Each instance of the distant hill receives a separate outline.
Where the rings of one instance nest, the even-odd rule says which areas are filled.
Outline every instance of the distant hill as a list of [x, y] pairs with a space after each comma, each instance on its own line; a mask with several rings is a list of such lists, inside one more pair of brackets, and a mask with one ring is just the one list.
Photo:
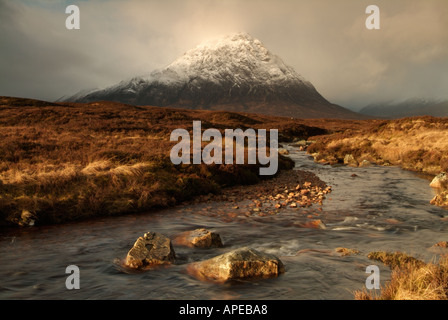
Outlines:
[[410, 99], [403, 102], [396, 103], [394, 102], [388, 102], [372, 104], [369, 105], [360, 110], [360, 113], [371, 116], [385, 118], [400, 118], [414, 116], [421, 116], [448, 117], [448, 100], [444, 101], [439, 101], [420, 99]]

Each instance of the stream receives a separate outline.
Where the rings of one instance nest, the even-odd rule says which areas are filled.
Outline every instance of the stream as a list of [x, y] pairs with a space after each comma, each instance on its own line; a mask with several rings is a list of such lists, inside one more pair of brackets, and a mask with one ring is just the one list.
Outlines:
[[[145, 214], [111, 217], [58, 225], [0, 229], [0, 299], [175, 299], [197, 300], [220, 299], [288, 300], [305, 299], [353, 299], [353, 291], [364, 289], [367, 265], [379, 265], [381, 285], [390, 279], [390, 270], [379, 262], [367, 259], [368, 252], [381, 250], [401, 251], [429, 262], [438, 255], [430, 246], [440, 241], [448, 241], [448, 222], [440, 218], [448, 216], [448, 211], [428, 204], [436, 192], [429, 187], [429, 181], [411, 172], [395, 167], [374, 166], [359, 168], [316, 164], [309, 155], [287, 145], [297, 169], [311, 171], [333, 188], [332, 192], [327, 194], [322, 206], [298, 209], [287, 208], [272, 216], [253, 216], [239, 215], [230, 219], [227, 215], [214, 215], [214, 209], [223, 205], [218, 202], [186, 205]], [[284, 263], [286, 272], [278, 278], [217, 284], [199, 281], [185, 272], [187, 263], [207, 259], [244, 245], [278, 256]], [[149, 231], [159, 232], [171, 237], [202, 226], [220, 234], [224, 244], [222, 249], [201, 249], [174, 246], [177, 258], [174, 265], [145, 272], [128, 272], [120, 264], [138, 237]], [[64, 271], [69, 264], [80, 268], [80, 290], [67, 290], [64, 284], [68, 275]], [[326, 229], [305, 228], [299, 224], [309, 220], [309, 214], [325, 222]], [[360, 250], [360, 254], [341, 257], [333, 252], [338, 246]]]

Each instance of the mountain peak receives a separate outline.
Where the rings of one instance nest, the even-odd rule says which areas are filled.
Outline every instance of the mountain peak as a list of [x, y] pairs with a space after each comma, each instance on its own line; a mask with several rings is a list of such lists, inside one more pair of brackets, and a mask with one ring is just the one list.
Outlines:
[[256, 41], [260, 42], [259, 40], [254, 38], [253, 36], [248, 33], [244, 32], [235, 32], [237, 33], [226, 34], [219, 37], [215, 37], [215, 38], [203, 41], [199, 46], [209, 46], [213, 44], [222, 43], [233, 43], [242, 42], [251, 43]]
[[301, 76], [292, 68], [288, 66], [277, 56], [273, 54], [257, 39], [246, 33], [236, 33], [204, 42], [192, 49], [176, 60], [163, 70], [152, 73], [148, 79], [152, 78], [162, 82], [191, 81], [210, 81], [216, 83], [227, 83], [232, 82], [232, 86], [240, 86], [250, 82], [252, 87], [256, 86], [277, 85], [289, 85], [296, 83], [312, 88], [314, 87]]
[[248, 49], [257, 47], [264, 48], [260, 41], [249, 34], [244, 32], [239, 32], [237, 33], [228, 34], [218, 37], [213, 38], [202, 42], [195, 48], [189, 51], [199, 50], [203, 49], [214, 50], [227, 49], [231, 47], [236, 47], [242, 49]]
[[358, 118], [357, 114], [330, 103], [320, 95], [311, 83], [307, 81], [292, 68], [284, 63], [281, 58], [270, 52], [260, 41], [249, 34], [241, 32], [206, 41], [188, 51], [165, 68], [153, 72], [144, 76], [140, 76], [105, 89], [95, 91], [83, 96], [76, 95], [66, 100], [80, 102], [90, 102], [98, 100], [107, 100], [130, 104], [236, 111], [252, 112], [287, 116], [320, 118], [324, 116]]
[[190, 53], [196, 51], [206, 50], [219, 51], [225, 51], [233, 54], [238, 53], [233, 50], [237, 49], [241, 51], [246, 53], [250, 53], [258, 55], [261, 60], [269, 56], [269, 52], [264, 46], [261, 41], [253, 37], [247, 33], [240, 32], [240, 33], [229, 34], [224, 36], [205, 41], [200, 44], [195, 48], [189, 51]]

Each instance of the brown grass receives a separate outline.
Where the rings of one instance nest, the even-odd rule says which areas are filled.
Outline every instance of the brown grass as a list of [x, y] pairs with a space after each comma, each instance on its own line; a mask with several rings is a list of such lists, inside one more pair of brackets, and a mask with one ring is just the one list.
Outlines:
[[392, 269], [399, 268], [407, 267], [409, 266], [418, 268], [424, 266], [425, 264], [424, 262], [415, 258], [404, 253], [398, 252], [393, 253], [381, 251], [373, 252], [368, 254], [368, 258], [370, 259], [379, 261], [388, 266]]
[[335, 249], [335, 252], [340, 254], [341, 256], [345, 256], [356, 255], [360, 253], [359, 250], [347, 248], [341, 247], [339, 247]]
[[448, 123], [448, 118], [419, 117], [396, 120], [365, 121], [363, 126], [348, 128], [330, 135], [316, 137], [316, 143], [308, 147], [308, 152], [315, 155], [316, 160], [325, 160], [331, 163], [342, 163], [345, 156], [351, 153], [359, 164], [364, 160], [381, 165], [385, 164], [398, 165], [405, 169], [427, 173], [435, 175], [448, 169]]
[[392, 270], [391, 279], [381, 290], [381, 294], [377, 295], [364, 290], [355, 292], [354, 295], [356, 300], [447, 300], [448, 296], [448, 255], [441, 256], [439, 260], [435, 263], [426, 263], [402, 253], [375, 252], [370, 254], [368, 258], [379, 260], [390, 266]]
[[[98, 102], [89, 104], [51, 103], [28, 99], [0, 97], [0, 224], [23, 224], [24, 217], [34, 220], [38, 223], [55, 223], [91, 217], [141, 212], [156, 208], [171, 206], [201, 194], [218, 193], [223, 186], [257, 183], [261, 178], [258, 174], [258, 165], [188, 165], [174, 166], [169, 159], [169, 151], [175, 143], [169, 141], [170, 132], [178, 127], [192, 130], [193, 120], [202, 120], [202, 129], [216, 128], [222, 131], [227, 128], [279, 129], [279, 140], [306, 139], [311, 135], [322, 134], [327, 130], [307, 126], [286, 118], [241, 113], [201, 111], [151, 107], [139, 107], [107, 102]], [[279, 164], [280, 169], [292, 168], [292, 162], [281, 156]]]

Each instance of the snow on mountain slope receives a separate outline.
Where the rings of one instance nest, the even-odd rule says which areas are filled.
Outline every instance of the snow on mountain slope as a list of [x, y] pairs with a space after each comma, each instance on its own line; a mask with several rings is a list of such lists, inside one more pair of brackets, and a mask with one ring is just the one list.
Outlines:
[[301, 117], [336, 117], [359, 118], [358, 114], [330, 103], [319, 94], [311, 83], [307, 81], [292, 68], [288, 66], [277, 56], [268, 51], [259, 40], [255, 39], [246, 33], [238, 33], [202, 43], [179, 58], [165, 68], [148, 74], [130, 79], [108, 88], [91, 92], [85, 95], [77, 94], [65, 101], [86, 102], [106, 100], [138, 105], [150, 105], [234, 111], [256, 112], [270, 114]]
[[259, 40], [253, 38], [249, 35], [244, 33], [226, 37], [219, 39], [206, 42], [187, 52], [181, 57], [168, 66], [160, 75], [162, 81], [169, 81], [173, 79], [173, 75], [177, 76], [176, 80], [190, 80], [193, 74], [201, 80], [211, 81], [215, 83], [224, 83], [231, 81], [236, 87], [248, 83], [255, 85], [269, 85], [288, 84], [296, 82], [312, 87], [311, 83], [307, 82], [291, 68], [285, 65], [281, 59], [268, 51]]

